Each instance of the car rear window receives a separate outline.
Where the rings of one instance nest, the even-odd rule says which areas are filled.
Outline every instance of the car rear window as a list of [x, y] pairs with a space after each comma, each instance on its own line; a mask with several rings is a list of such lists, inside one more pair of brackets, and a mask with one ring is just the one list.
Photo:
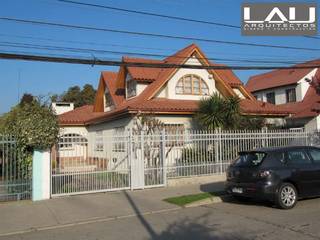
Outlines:
[[265, 158], [267, 154], [263, 152], [248, 152], [244, 153], [239, 153], [239, 157], [234, 161], [233, 165], [236, 166], [256, 166], [262, 163], [263, 159]]

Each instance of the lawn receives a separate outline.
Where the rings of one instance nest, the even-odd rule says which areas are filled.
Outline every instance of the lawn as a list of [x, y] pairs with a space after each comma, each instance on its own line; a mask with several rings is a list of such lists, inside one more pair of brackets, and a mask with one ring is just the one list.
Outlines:
[[223, 192], [207, 192], [203, 193], [195, 194], [191, 195], [187, 195], [175, 197], [164, 199], [164, 201], [180, 206], [184, 206], [191, 203], [205, 199], [223, 195], [225, 193]]

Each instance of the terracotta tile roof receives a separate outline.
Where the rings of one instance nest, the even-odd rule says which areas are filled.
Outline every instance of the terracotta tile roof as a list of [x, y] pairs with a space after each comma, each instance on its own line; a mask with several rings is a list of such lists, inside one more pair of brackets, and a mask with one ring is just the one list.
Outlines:
[[102, 74], [103, 79], [106, 85], [110, 91], [110, 94], [113, 101], [116, 106], [119, 106], [125, 99], [124, 93], [124, 89], [118, 89], [116, 85], [117, 76], [118, 74], [117, 72], [103, 71]]
[[95, 118], [103, 115], [105, 113], [101, 113], [93, 112], [93, 105], [87, 105], [80, 107], [73, 110], [74, 111], [67, 112], [58, 116], [59, 123], [62, 125], [83, 125], [88, 121]]
[[[237, 77], [231, 69], [224, 69], [222, 70], [215, 70], [216, 73], [223, 78], [223, 80], [227, 83], [232, 87], [234, 87], [238, 86], [243, 85], [239, 78]], [[227, 66], [223, 64], [211, 63], [212, 66]]]
[[[149, 82], [149, 84], [142, 93], [136, 97], [126, 100], [124, 89], [119, 89], [117, 81], [121, 71], [117, 72], [102, 71], [102, 78], [106, 86], [109, 88], [112, 99], [115, 104], [115, 109], [108, 112], [93, 112], [93, 106], [86, 106], [78, 108], [71, 112], [60, 115], [59, 119], [61, 125], [81, 125], [79, 124], [87, 125], [110, 120], [122, 114], [127, 114], [136, 113], [140, 111], [164, 113], [168, 114], [172, 113], [183, 114], [193, 114], [198, 108], [198, 101], [192, 100], [178, 100], [159, 98], [154, 98], [154, 96], [175, 72], [177, 68], [148, 68], [128, 67], [128, 72], [137, 80]], [[288, 111], [283, 109], [279, 110], [276, 106], [259, 102], [255, 100], [246, 99], [241, 101], [240, 105], [242, 112], [246, 114], [275, 115], [279, 115], [284, 116], [288, 115]], [[205, 57], [204, 53], [194, 44], [192, 44], [174, 54], [160, 62], [175, 64], [183, 64], [192, 54], [196, 52]], [[241, 82], [231, 70], [214, 70], [213, 74], [217, 74], [220, 82], [230, 91], [233, 92], [231, 87], [238, 86], [243, 86]], [[152, 60], [137, 58], [132, 58], [124, 57], [123, 61], [141, 62], [154, 63], [161, 60]], [[219, 64], [208, 62], [208, 64], [222, 66]]]
[[245, 99], [242, 99], [240, 103], [241, 112], [244, 114], [263, 115], [278, 115], [285, 116], [290, 114], [291, 112], [290, 110], [286, 109], [281, 109], [279, 108], [275, 105], [268, 103], [263, 102], [261, 101]]
[[[161, 70], [161, 68], [140, 67], [127, 67], [127, 69], [132, 78], [141, 82], [151, 82], [155, 81], [158, 77]], [[139, 58], [124, 57], [123, 60], [123, 62], [129, 62], [148, 63], [165, 63], [161, 60], [155, 60]]]
[[[288, 85], [295, 84], [301, 79], [313, 70], [314, 68], [306, 69], [280, 69], [269, 72], [262, 74], [250, 77], [246, 85], [247, 89], [252, 92], [267, 89]], [[320, 59], [316, 59], [318, 60], [309, 61], [305, 63], [294, 65], [297, 66], [304, 66], [320, 64]]]
[[304, 101], [298, 102], [290, 103], [279, 105], [277, 105], [279, 109], [292, 112], [292, 118], [302, 118], [313, 117], [318, 115], [320, 111], [320, 95], [317, 94], [315, 89], [313, 87], [309, 87], [309, 88], [303, 100]]

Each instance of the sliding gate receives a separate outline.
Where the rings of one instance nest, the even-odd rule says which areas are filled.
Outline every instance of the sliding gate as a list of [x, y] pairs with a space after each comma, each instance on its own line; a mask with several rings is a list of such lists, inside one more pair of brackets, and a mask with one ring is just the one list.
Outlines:
[[52, 170], [51, 193], [53, 197], [58, 196], [97, 192], [102, 192], [132, 189], [141, 189], [150, 187], [163, 186], [165, 180], [163, 164], [163, 157], [161, 141], [162, 135], [143, 136], [143, 134], [135, 135], [130, 132], [125, 132], [114, 135], [106, 135], [94, 133], [86, 135], [68, 134], [62, 136], [52, 152]]

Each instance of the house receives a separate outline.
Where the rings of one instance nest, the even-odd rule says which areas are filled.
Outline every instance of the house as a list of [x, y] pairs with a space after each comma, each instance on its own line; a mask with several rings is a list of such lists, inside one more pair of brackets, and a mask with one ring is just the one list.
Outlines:
[[283, 124], [285, 117], [289, 115], [290, 111], [280, 109], [272, 104], [256, 100], [253, 96], [231, 70], [222, 69], [216, 70], [177, 68], [161, 68], [128, 66], [124, 63], [138, 63], [181, 64], [211, 66], [224, 66], [210, 61], [196, 44], [192, 44], [163, 60], [154, 60], [138, 58], [122, 57], [123, 64], [117, 72], [103, 71], [101, 75], [94, 105], [89, 105], [78, 108], [60, 115], [59, 120], [62, 134], [75, 134], [83, 136], [93, 132], [98, 135], [107, 133], [116, 134], [127, 128], [133, 127], [137, 114], [142, 113], [152, 114], [164, 124], [166, 129], [173, 127], [181, 130], [193, 128], [197, 128], [197, 124], [193, 120], [193, 116], [197, 110], [199, 100], [217, 92], [224, 97], [233, 96], [239, 96], [242, 115], [261, 116], [266, 117], [269, 121]]
[[[250, 77], [245, 87], [254, 95], [257, 100], [277, 105], [280, 109], [292, 112], [289, 118], [287, 118], [287, 123], [288, 127], [304, 127], [308, 130], [316, 130], [320, 129], [320, 120], [319, 116], [320, 104], [320, 97], [315, 88], [310, 85], [311, 81], [320, 81], [320, 68], [316, 68], [287, 69], [281, 69]], [[320, 59], [315, 60], [295, 65], [295, 67], [299, 67], [316, 66], [320, 65]]]

